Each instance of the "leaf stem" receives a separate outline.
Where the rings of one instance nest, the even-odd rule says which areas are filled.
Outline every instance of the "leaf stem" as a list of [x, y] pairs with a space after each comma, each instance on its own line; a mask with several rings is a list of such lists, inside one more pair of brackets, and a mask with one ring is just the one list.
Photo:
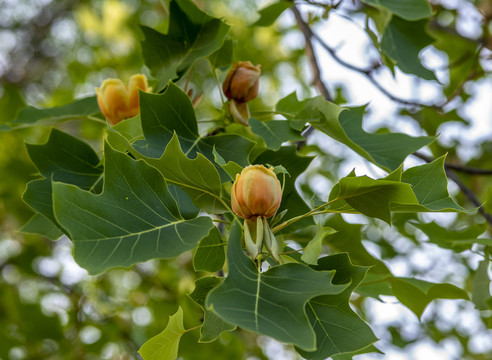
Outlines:
[[96, 122], [106, 125], [107, 125], [107, 121], [101, 119], [93, 116], [88, 115], [84, 117], [85, 119]]
[[197, 329], [202, 327], [204, 325], [202, 324], [200, 325], [198, 325], [194, 327], [187, 329], [185, 329], [183, 333], [189, 332]]
[[323, 212], [318, 213], [320, 209], [330, 205], [332, 203], [340, 199], [336, 198], [315, 208], [306, 213], [290, 219], [276, 226], [272, 229], [272, 232], [275, 233], [292, 224], [293, 223], [298, 221], [306, 217], [320, 214], [324, 213], [333, 212], [328, 210], [324, 210]]

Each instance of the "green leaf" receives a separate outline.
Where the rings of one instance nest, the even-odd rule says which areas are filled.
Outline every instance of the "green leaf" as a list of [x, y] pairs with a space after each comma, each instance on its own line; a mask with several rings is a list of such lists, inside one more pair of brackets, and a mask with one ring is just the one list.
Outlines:
[[132, 118], [126, 119], [109, 128], [108, 127], [108, 131], [116, 131], [120, 134], [131, 143], [144, 138], [140, 115], [139, 115]]
[[445, 156], [443, 156], [430, 163], [410, 168], [403, 172], [401, 181], [410, 184], [419, 202], [420, 206], [406, 205], [393, 205], [391, 210], [398, 211], [448, 211], [473, 212], [474, 210], [469, 211], [454, 202], [454, 201], [449, 195], [447, 188], [447, 179], [444, 168]]
[[281, 14], [286, 10], [292, 6], [292, 3], [288, 1], [283, 1], [281, 0], [261, 9], [258, 12], [260, 17], [252, 26], [268, 26], [272, 25]]
[[52, 189], [52, 181], [62, 182], [75, 185], [86, 190], [100, 190], [97, 186], [100, 182], [102, 171], [99, 158], [93, 149], [86, 143], [68, 134], [56, 129], [52, 129], [48, 141], [44, 144], [37, 145], [33, 144], [26, 144], [27, 150], [31, 159], [38, 170], [44, 178], [32, 181], [27, 185], [27, 189], [23, 195], [23, 200], [35, 210], [46, 217], [58, 227], [61, 228], [56, 219], [53, 212]]
[[302, 136], [291, 128], [288, 121], [277, 120], [271, 121], [260, 121], [250, 117], [249, 122], [248, 122], [252, 131], [257, 135], [261, 137], [265, 142], [268, 148], [273, 150], [277, 150], [281, 147], [282, 143], [292, 140], [305, 140]]
[[[272, 166], [282, 165], [287, 170], [290, 175], [285, 177], [285, 182], [284, 191], [282, 197], [282, 201], [278, 211], [280, 213], [287, 209], [287, 212], [282, 220], [285, 221], [305, 213], [311, 210], [298, 193], [295, 186], [295, 182], [297, 178], [307, 167], [313, 159], [312, 157], [299, 156], [295, 146], [283, 146], [277, 151], [268, 150], [259, 155], [253, 162], [255, 164], [268, 164]], [[288, 233], [314, 224], [313, 217], [308, 217], [296, 222], [282, 230], [281, 233]]]
[[[186, 155], [193, 158], [200, 153], [214, 163], [213, 148], [227, 162], [232, 161], [242, 166], [249, 166], [248, 155], [254, 143], [238, 135], [230, 134], [223, 134], [200, 137], [194, 109], [188, 96], [176, 85], [170, 83], [164, 94], [156, 94], [140, 93], [141, 119], [145, 140], [138, 141], [133, 145], [139, 152], [147, 157], [157, 158], [161, 156], [164, 149], [174, 135], [178, 136], [181, 147]], [[215, 165], [223, 182], [230, 181], [229, 176], [219, 165]]]
[[461, 252], [471, 248], [474, 243], [480, 243], [480, 244], [492, 246], [492, 239], [478, 239], [479, 236], [487, 230], [487, 223], [473, 225], [461, 230], [457, 230], [439, 226], [436, 222], [426, 223], [428, 224], [413, 222], [408, 222], [425, 233], [428, 237], [428, 241], [438, 245], [440, 247], [447, 249], [451, 249], [457, 252]]
[[311, 240], [305, 248], [302, 257], [301, 255], [301, 260], [309, 264], [316, 265], [318, 262], [318, 258], [321, 252], [322, 248], [322, 242], [325, 237], [336, 232], [337, 231], [333, 229], [328, 227], [323, 227], [319, 226], [316, 233], [315, 237]]
[[144, 26], [140, 26], [145, 38], [141, 43], [143, 56], [146, 64], [151, 70], [159, 82], [159, 88], [165, 86], [168, 82], [182, 76], [198, 58], [210, 55], [222, 47], [225, 38], [229, 30], [230, 26], [218, 19], [210, 16], [201, 10], [191, 0], [175, 0], [170, 3], [170, 21], [167, 35]]
[[172, 258], [195, 247], [201, 239], [205, 237], [213, 226], [211, 219], [207, 217], [190, 218], [198, 213], [189, 200], [184, 200], [184, 193], [177, 194], [181, 197], [175, 199], [161, 175], [156, 169], [141, 161], [135, 161], [128, 155], [115, 151], [106, 142], [105, 149], [105, 161], [104, 186], [102, 194], [94, 194], [72, 185], [57, 183], [53, 184], [54, 209], [56, 218], [63, 228], [67, 230], [74, 245], [74, 259], [91, 274], [96, 274], [113, 267], [127, 267], [139, 262], [154, 258]]
[[383, 355], [385, 354], [382, 352], [373, 345], [369, 346], [365, 348], [357, 350], [359, 351], [349, 352], [335, 355], [331, 358], [334, 360], [353, 360], [354, 356], [362, 354], [373, 353], [377, 353]]
[[363, 118], [365, 107], [343, 108], [324, 99], [320, 96], [300, 102], [292, 94], [277, 103], [277, 108], [290, 112], [289, 114], [283, 113], [289, 120], [292, 127], [297, 130], [302, 129], [307, 122], [330, 137], [342, 143], [369, 161], [388, 171], [395, 170], [404, 161], [406, 157], [422, 147], [432, 142], [434, 138], [428, 137], [412, 137], [405, 134], [394, 133], [378, 134], [373, 134], [365, 132], [362, 127]]
[[17, 115], [20, 110], [25, 107], [25, 103], [22, 95], [21, 90], [14, 85], [3, 81], [2, 86], [2, 94], [0, 97], [0, 125], [0, 131], [8, 130], [12, 129], [6, 124], [13, 120]]
[[409, 184], [394, 181], [382, 180], [375, 180], [366, 176], [356, 177], [349, 176], [341, 179], [338, 185], [338, 193], [332, 205], [328, 209], [343, 209], [345, 202], [364, 215], [380, 219], [391, 224], [391, 203], [413, 204], [418, 205], [418, 201]]
[[87, 116], [94, 115], [100, 112], [97, 102], [96, 96], [92, 96], [85, 98], [79, 99], [69, 104], [63, 106], [40, 109], [30, 106], [20, 111], [16, 119], [10, 122], [9, 125], [13, 127], [22, 127], [53, 124], [66, 120], [72, 119], [83, 118]]
[[432, 14], [432, 10], [429, 4], [426, 0], [361, 0], [365, 3], [371, 5], [384, 8], [406, 20], [412, 21], [430, 17]]
[[472, 297], [472, 301], [477, 309], [482, 310], [490, 310], [487, 301], [491, 298], [490, 289], [490, 280], [488, 274], [489, 265], [490, 265], [488, 260], [482, 260], [479, 264], [474, 276], [473, 280]]
[[229, 176], [232, 181], [235, 181], [236, 175], [241, 173], [243, 169], [241, 166], [236, 163], [232, 161], [226, 162], [220, 154], [216, 151], [215, 146], [214, 146], [213, 150], [214, 160]]
[[462, 299], [469, 300], [467, 292], [451, 284], [446, 284], [432, 283], [421, 280], [411, 278], [395, 277], [390, 277], [388, 280], [394, 295], [400, 302], [414, 312], [416, 316], [420, 318], [425, 309], [430, 302], [436, 299]]
[[213, 312], [206, 308], [206, 299], [210, 291], [217, 287], [221, 283], [223, 279], [211, 276], [201, 278], [195, 281], [195, 290], [188, 296], [194, 301], [204, 310], [204, 318], [201, 330], [200, 342], [213, 342], [222, 332], [234, 330], [236, 327], [224, 321]]
[[455, 34], [444, 30], [433, 29], [429, 32], [437, 41], [432, 45], [437, 49], [446, 53], [448, 57], [449, 79], [444, 90], [445, 95], [448, 97], [454, 94], [456, 90], [472, 77], [473, 78], [481, 76], [484, 71], [478, 59], [478, 54], [481, 48], [480, 44], [469, 38], [461, 36], [459, 33]]
[[233, 60], [233, 50], [234, 44], [232, 38], [224, 41], [223, 46], [208, 57], [211, 64], [214, 68], [221, 68], [226, 69], [232, 64]]
[[309, 300], [307, 307], [308, 316], [315, 331], [317, 348], [315, 352], [298, 351], [304, 358], [312, 360], [322, 360], [337, 354], [356, 351], [365, 348], [374, 343], [377, 339], [370, 328], [350, 307], [349, 300], [352, 292], [364, 278], [369, 267], [353, 266], [347, 254], [343, 253], [329, 256], [319, 259], [319, 264], [313, 268], [318, 271], [336, 271], [333, 284], [350, 284], [342, 293], [335, 295], [325, 295]]
[[402, 71], [408, 74], [413, 74], [427, 80], [437, 80], [434, 73], [422, 65], [419, 56], [421, 50], [431, 44], [435, 40], [426, 32], [427, 20], [413, 21], [412, 22], [406, 21], [394, 15], [386, 27], [381, 42], [382, 51], [393, 60]]
[[330, 247], [339, 252], [345, 252], [349, 253], [352, 262], [357, 265], [368, 266], [372, 266], [371, 272], [382, 274], [389, 274], [390, 272], [384, 263], [380, 260], [372, 256], [365, 248], [362, 243], [362, 239], [361, 230], [363, 225], [359, 224], [351, 224], [346, 222], [341, 215], [337, 214], [327, 219], [323, 225], [337, 230], [337, 232], [326, 237], [326, 242]]
[[183, 324], [183, 311], [180, 306], [178, 310], [174, 315], [170, 316], [169, 321], [165, 329], [160, 333], [153, 337], [142, 345], [138, 352], [142, 356], [143, 360], [175, 360], [178, 356], [178, 348], [181, 337], [186, 331]]
[[46, 237], [51, 240], [58, 240], [63, 234], [55, 224], [45, 216], [39, 213], [37, 213], [31, 217], [28, 222], [23, 225], [19, 230], [20, 232], [32, 234], [37, 234], [42, 235]]
[[225, 259], [225, 244], [223, 241], [219, 230], [215, 227], [211, 229], [209, 234], [200, 241], [193, 257], [193, 264], [195, 271], [203, 271], [214, 272], [219, 271], [223, 267]]
[[334, 271], [315, 271], [304, 265], [296, 263], [292, 263], [276, 266], [262, 273], [251, 259], [245, 255], [241, 247], [241, 227], [235, 222], [231, 231], [227, 253], [229, 272], [228, 276], [220, 286], [210, 292], [206, 302], [208, 307], [226, 321], [262, 335], [270, 336], [282, 342], [291, 343], [306, 351], [312, 351], [316, 349], [316, 343], [315, 334], [307, 318], [305, 307], [308, 300], [319, 295], [341, 293], [348, 285], [334, 285], [332, 282]]
[[[162, 155], [159, 159], [143, 156], [127, 142], [127, 148], [135, 158], [145, 160], [145, 162], [154, 167], [159, 171], [168, 183], [177, 185], [186, 192], [197, 206], [204, 211], [211, 213], [220, 213], [228, 210], [221, 202], [221, 183], [220, 178], [215, 166], [205, 157], [199, 153], [195, 159], [190, 159], [182, 152], [179, 142], [178, 137], [174, 135]], [[120, 136], [115, 136], [113, 132], [108, 138], [111, 144], [116, 139], [126, 141]]]
[[351, 108], [341, 113], [338, 119], [342, 127], [352, 142], [364, 149], [370, 156], [373, 160], [365, 158], [384, 169], [395, 170], [400, 166], [408, 155], [412, 154], [420, 148], [433, 142], [435, 138], [422, 136], [420, 137], [413, 137], [405, 134], [395, 133], [372, 134], [364, 131], [362, 127], [363, 118], [365, 107]]

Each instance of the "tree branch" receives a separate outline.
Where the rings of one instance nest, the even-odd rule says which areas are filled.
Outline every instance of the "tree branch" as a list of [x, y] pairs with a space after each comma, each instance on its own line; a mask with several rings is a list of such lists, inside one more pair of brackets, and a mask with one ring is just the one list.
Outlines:
[[[444, 165], [446, 169], [464, 173], [472, 175], [492, 175], [492, 170], [465, 166], [456, 164], [446, 163]], [[413, 155], [427, 162], [432, 162], [433, 160], [432, 158], [418, 152], [415, 152]]]
[[299, 28], [303, 34], [305, 39], [305, 44], [306, 54], [309, 60], [313, 74], [313, 83], [324, 98], [329, 101], [333, 101], [329, 92], [327, 88], [323, 82], [321, 78], [321, 74], [317, 59], [314, 50], [312, 42], [312, 38], [313, 34], [307, 23], [303, 20], [301, 15], [299, 11], [295, 5], [291, 6], [291, 10], [294, 14], [297, 24]]

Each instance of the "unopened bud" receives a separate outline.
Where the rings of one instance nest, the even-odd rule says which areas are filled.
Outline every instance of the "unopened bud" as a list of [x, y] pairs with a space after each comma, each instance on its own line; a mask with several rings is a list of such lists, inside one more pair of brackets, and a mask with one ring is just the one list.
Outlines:
[[230, 100], [235, 100], [238, 102], [247, 102], [257, 97], [258, 93], [260, 74], [261, 72], [260, 65], [254, 66], [251, 62], [248, 61], [244, 62], [234, 63], [233, 68], [228, 73], [223, 85], [223, 91], [226, 97]]
[[148, 87], [146, 75], [140, 74], [136, 74], [131, 77], [128, 86], [123, 83], [120, 79], [105, 79], [100, 88], [96, 88], [97, 99], [100, 110], [112, 125], [119, 123], [121, 120], [133, 117], [140, 113], [138, 89], [147, 92], [153, 90]]
[[268, 169], [262, 165], [250, 165], [243, 169], [241, 173], [236, 175], [235, 181], [232, 187], [231, 196], [231, 200], [232, 210], [240, 217], [244, 219], [254, 218], [252, 217], [262, 216], [266, 218], [273, 216], [279, 208], [281, 201], [281, 186], [277, 177], [272, 168]]

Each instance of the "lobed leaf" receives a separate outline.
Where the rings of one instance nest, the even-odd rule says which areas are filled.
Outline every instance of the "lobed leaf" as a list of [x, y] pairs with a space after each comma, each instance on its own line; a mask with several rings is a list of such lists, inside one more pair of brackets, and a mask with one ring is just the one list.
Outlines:
[[423, 66], [419, 58], [419, 54], [421, 50], [431, 44], [435, 40], [426, 32], [427, 20], [413, 21], [406, 21], [394, 15], [391, 20], [387, 25], [383, 34], [381, 42], [381, 48], [384, 53], [391, 58], [402, 71], [406, 73], [415, 75], [427, 80], [437, 80], [434, 73]]
[[263, 8], [258, 11], [260, 18], [252, 26], [268, 26], [272, 25], [281, 14], [286, 10], [292, 6], [292, 2], [281, 0]]
[[96, 96], [92, 96], [76, 100], [74, 102], [61, 106], [49, 108], [37, 108], [29, 106], [21, 110], [16, 118], [7, 124], [12, 128], [54, 124], [65, 120], [81, 118], [100, 113]]
[[237, 221], [233, 226], [228, 244], [227, 254], [229, 270], [229, 274], [222, 284], [210, 292], [206, 302], [208, 308], [218, 314], [221, 318], [230, 323], [262, 335], [270, 336], [280, 341], [293, 344], [306, 351], [312, 351], [316, 349], [316, 343], [315, 334], [307, 318], [305, 307], [308, 300], [316, 296], [326, 294], [340, 294], [348, 285], [334, 285], [332, 282], [334, 271], [316, 271], [302, 264], [292, 263], [276, 266], [263, 273], [256, 266], [249, 257], [245, 255], [241, 247], [241, 229]]
[[228, 323], [223, 320], [213, 312], [207, 309], [206, 304], [206, 299], [210, 291], [212, 290], [222, 283], [223, 279], [216, 277], [210, 276], [201, 278], [195, 281], [195, 290], [188, 296], [194, 301], [204, 310], [204, 318], [201, 330], [200, 342], [213, 342], [222, 332], [234, 330], [236, 327]]
[[[255, 143], [241, 136], [233, 134], [223, 134], [201, 137], [198, 133], [198, 128], [195, 111], [188, 96], [176, 85], [170, 83], [164, 94], [156, 94], [140, 93], [141, 105], [141, 118], [143, 134], [145, 138], [134, 143], [135, 149], [148, 158], [159, 158], [172, 137], [176, 135], [185, 155], [194, 158], [200, 153], [214, 164], [214, 150], [227, 162], [231, 161], [243, 166], [249, 166], [248, 155]], [[229, 175], [217, 164], [215, 165], [223, 183], [230, 180]]]
[[316, 341], [317, 347], [316, 351], [310, 352], [299, 350], [299, 352], [304, 358], [312, 360], [322, 360], [337, 354], [353, 352], [366, 348], [378, 340], [371, 329], [350, 307], [349, 300], [352, 292], [364, 278], [369, 267], [354, 266], [350, 261], [348, 254], [344, 253], [320, 258], [317, 266], [312, 267], [318, 271], [336, 271], [333, 280], [333, 284], [350, 284], [342, 293], [334, 295], [324, 295], [309, 300], [307, 307], [308, 316], [316, 333]]
[[[52, 129], [48, 141], [44, 144], [26, 144], [27, 150], [31, 159], [43, 178], [31, 181], [27, 186], [23, 199], [26, 203], [61, 230], [63, 229], [56, 219], [53, 211], [52, 188], [52, 181], [61, 182], [74, 185], [86, 190], [98, 191], [103, 170], [96, 152], [86, 143], [68, 134], [56, 129]], [[29, 225], [29, 232], [41, 233], [46, 231], [47, 223], [38, 221]]]
[[222, 47], [230, 26], [219, 19], [210, 16], [201, 10], [191, 0], [175, 0], [170, 2], [170, 20], [167, 34], [163, 34], [145, 26], [141, 26], [142, 31], [145, 38], [141, 43], [143, 56], [146, 64], [158, 80], [161, 88], [167, 84], [169, 80], [174, 80], [182, 76], [198, 58], [205, 57], [212, 54]]
[[430, 137], [412, 137], [405, 134], [396, 133], [378, 134], [373, 134], [365, 132], [362, 127], [362, 123], [365, 107], [343, 108], [333, 103], [327, 101], [320, 96], [302, 101], [298, 101], [294, 93], [277, 102], [277, 108], [289, 121], [294, 130], [301, 130], [307, 122], [327, 135], [347, 146], [361, 156], [385, 170], [392, 171], [396, 169], [402, 164], [406, 157], [422, 147], [431, 143], [434, 139]]
[[214, 272], [219, 271], [223, 267], [225, 260], [225, 244], [218, 229], [214, 227], [211, 230], [209, 234], [200, 241], [193, 257], [193, 266], [196, 271], [203, 271]]
[[179, 307], [177, 312], [169, 318], [169, 322], [164, 330], [147, 341], [142, 345], [138, 352], [142, 356], [143, 360], [175, 360], [178, 356], [178, 348], [181, 337], [186, 331], [183, 324], [183, 311], [181, 307]]
[[68, 233], [74, 244], [74, 259], [91, 274], [97, 274], [109, 268], [134, 265], [134, 263], [154, 258], [171, 258], [195, 247], [202, 238], [206, 236], [213, 227], [211, 219], [207, 217], [194, 218], [198, 213], [198, 209], [194, 207], [184, 193], [173, 188], [173, 195], [159, 172], [144, 162], [134, 160], [128, 155], [115, 151], [106, 142], [105, 149], [105, 168], [103, 193], [94, 194], [72, 185], [57, 182], [53, 183], [53, 200], [56, 219]]

